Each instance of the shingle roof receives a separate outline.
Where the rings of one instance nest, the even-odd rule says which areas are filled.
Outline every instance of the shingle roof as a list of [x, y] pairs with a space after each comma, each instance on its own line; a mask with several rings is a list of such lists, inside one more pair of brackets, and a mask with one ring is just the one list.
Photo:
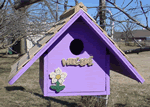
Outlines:
[[134, 36], [137, 37], [149, 37], [150, 35], [150, 31], [146, 30], [134, 30], [133, 33]]

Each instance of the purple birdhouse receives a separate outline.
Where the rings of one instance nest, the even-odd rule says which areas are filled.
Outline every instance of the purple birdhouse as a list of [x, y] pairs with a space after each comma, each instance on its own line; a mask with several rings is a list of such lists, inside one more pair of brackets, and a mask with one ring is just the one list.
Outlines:
[[[40, 69], [39, 82], [44, 95], [45, 96], [74, 96], [81, 95], [79, 96], [88, 95], [110, 95], [110, 78], [109, 71], [112, 70], [116, 72], [120, 73], [139, 82], [143, 83], [144, 79], [139, 75], [133, 64], [129, 61], [124, 53], [117, 46], [114, 41], [110, 39], [106, 33], [96, 24], [95, 20], [90, 17], [85, 11], [86, 10], [82, 3], [79, 4], [62, 15], [60, 18], [61, 20], [53, 27], [50, 30], [47, 34], [39, 43], [41, 46], [38, 45], [34, 47], [28, 53], [23, 56], [25, 59], [28, 55], [31, 57], [24, 60], [16, 63], [12, 67], [12, 72], [18, 72], [14, 75], [13, 75], [8, 84], [12, 84], [36, 61], [39, 57], [40, 61]], [[71, 13], [73, 8], [77, 10]], [[81, 7], [77, 9], [75, 7]], [[68, 14], [70, 16], [64, 16]], [[16, 71], [16, 67], [20, 67], [17, 69]]]

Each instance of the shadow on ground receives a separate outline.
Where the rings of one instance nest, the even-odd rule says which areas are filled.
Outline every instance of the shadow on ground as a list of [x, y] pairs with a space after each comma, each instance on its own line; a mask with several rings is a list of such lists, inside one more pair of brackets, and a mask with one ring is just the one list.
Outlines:
[[[8, 86], [4, 88], [8, 91], [14, 91], [19, 90], [24, 92], [28, 92], [34, 94], [34, 95], [44, 99], [50, 101], [50, 100], [61, 104], [64, 105], [68, 106], [69, 107], [82, 107], [80, 106], [76, 103], [72, 103], [65, 101], [60, 100], [55, 98], [49, 97], [44, 97], [44, 96], [37, 93], [33, 93], [29, 91], [27, 91], [24, 87], [20, 86]], [[51, 104], [50, 104], [48, 105], [47, 106], [47, 107], [51, 107]]]
[[117, 103], [113, 105], [116, 107], [126, 107], [128, 105], [126, 104]]

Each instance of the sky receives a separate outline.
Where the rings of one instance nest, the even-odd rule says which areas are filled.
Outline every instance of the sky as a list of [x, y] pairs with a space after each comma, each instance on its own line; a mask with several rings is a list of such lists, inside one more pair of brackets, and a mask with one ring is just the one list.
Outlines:
[[[90, 7], [99, 6], [99, 0], [78, 0], [79, 4], [81, 1], [85, 6]], [[124, 5], [121, 7], [123, 1], [125, 0], [122, 0], [116, 0], [116, 3], [118, 6], [122, 8], [123, 7], [127, 5], [131, 0], [126, 0], [125, 1]], [[96, 8], [91, 8], [86, 11], [90, 14], [89, 15], [93, 17], [94, 16], [96, 16], [97, 12]], [[146, 25], [146, 22], [145, 17], [143, 14], [142, 16], [138, 16], [137, 20], [138, 18], [138, 22], [139, 20], [142, 24]], [[116, 17], [118, 20], [125, 20], [125, 15], [123, 14], [121, 14]], [[75, 1], [73, 0], [68, 0], [68, 5], [75, 6]], [[112, 14], [114, 14], [118, 12], [118, 10], [116, 9], [108, 8], [108, 10], [110, 10]], [[150, 2], [146, 2], [149, 0], [141, 0], [144, 7], [144, 5], [150, 5]], [[128, 7], [128, 8], [131, 7], [135, 7], [136, 3], [134, 2], [137, 0], [133, 0], [133, 1]], [[122, 31], [122, 29], [115, 24], [114, 27], [115, 25], [115, 30], [120, 31]], [[149, 27], [150, 25], [150, 14], [147, 14]], [[134, 30], [139, 29], [143, 29], [142, 27], [138, 26], [137, 28], [136, 26]], [[106, 5], [109, 6], [113, 7], [112, 5], [106, 2]], [[110, 20], [106, 20], [106, 23], [109, 24], [110, 24]], [[111, 28], [111, 26], [107, 27], [106, 28], [110, 30]], [[59, 15], [63, 13], [61, 11]], [[61, 4], [62, 8], [63, 8], [63, 7]], [[69, 9], [69, 8], [70, 7], [66, 8]], [[53, 0], [55, 1], [57, 0]], [[62, 11], [64, 11], [63, 9]], [[132, 17], [132, 14], [131, 15]]]
[[[97, 6], [99, 5], [99, 0], [78, 0], [78, 2], [82, 2], [84, 5], [88, 7]], [[93, 9], [88, 9], [88, 13], [93, 17], [95, 14], [96, 16], [96, 8], [91, 8]], [[139, 21], [145, 25], [146, 25], [146, 23], [145, 16], [143, 15], [141, 16], [139, 16], [138, 19]], [[149, 3], [148, 0], [141, 0], [142, 2], [143, 7], [145, 5], [150, 5], [150, 1]], [[74, 0], [68, 0], [68, 5], [73, 5], [74, 7], [75, 3]], [[120, 7], [123, 1], [124, 0], [116, 0], [116, 4]], [[109, 9], [112, 13], [113, 14], [117, 12], [119, 11], [116, 9], [110, 9], [112, 10]], [[124, 16], [126, 15], [122, 15], [118, 16], [118, 19], [124, 19]], [[147, 14], [148, 20], [149, 23], [148, 23], [150, 27], [150, 17], [149, 19], [150, 15], [150, 14]], [[125, 2], [123, 6], [124, 6], [130, 2], [130, 0], [125, 0]], [[128, 6], [131, 7], [133, 6], [134, 8], [135, 2], [132, 3]], [[107, 5], [112, 6], [111, 4], [107, 3]], [[137, 28], [140, 29], [142, 29], [142, 27]], [[132, 0], [135, 1], [137, 0]]]

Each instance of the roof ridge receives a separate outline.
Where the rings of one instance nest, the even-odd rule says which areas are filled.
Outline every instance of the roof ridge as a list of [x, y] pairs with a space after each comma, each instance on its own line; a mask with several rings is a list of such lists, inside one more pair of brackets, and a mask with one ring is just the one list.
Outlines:
[[85, 11], [87, 11], [87, 7], [85, 6], [84, 5], [81, 1], [80, 3], [79, 3], [68, 10], [63, 13], [60, 17], [60, 20], [68, 17], [80, 10], [81, 8]]

